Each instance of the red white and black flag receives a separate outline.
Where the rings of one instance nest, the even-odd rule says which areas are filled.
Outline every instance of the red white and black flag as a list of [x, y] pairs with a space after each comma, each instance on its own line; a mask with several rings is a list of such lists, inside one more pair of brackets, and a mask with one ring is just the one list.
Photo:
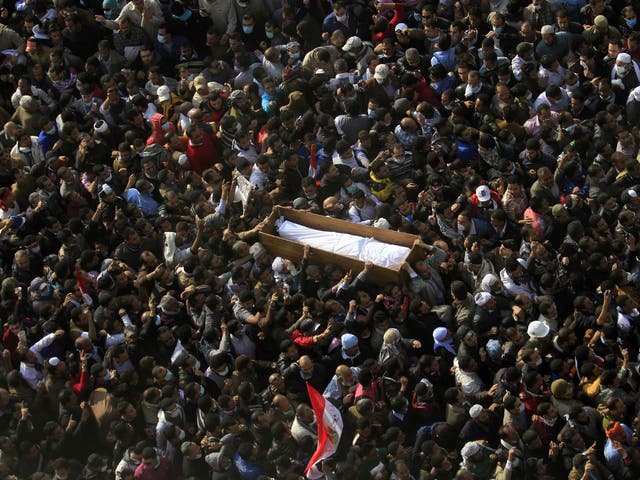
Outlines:
[[313, 410], [315, 414], [317, 422], [318, 440], [318, 445], [305, 470], [305, 473], [308, 479], [313, 480], [321, 478], [323, 475], [317, 464], [330, 457], [336, 452], [343, 430], [343, 420], [340, 412], [331, 402], [326, 400], [320, 393], [307, 383], [307, 388]]

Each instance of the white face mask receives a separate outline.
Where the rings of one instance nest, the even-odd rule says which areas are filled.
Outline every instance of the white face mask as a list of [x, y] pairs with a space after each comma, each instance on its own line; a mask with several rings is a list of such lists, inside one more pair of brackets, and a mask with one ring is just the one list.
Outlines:
[[583, 69], [588, 69], [588, 66], [586, 62], [581, 60], [580, 61], [579, 63], [580, 65]]
[[616, 74], [620, 77], [625, 76], [627, 72], [627, 71], [626, 67], [620, 65], [616, 65], [615, 68]]
[[338, 16], [336, 16], [336, 19], [340, 22], [345, 22], [347, 20], [347, 16], [345, 13], [344, 15]]
[[30, 153], [32, 149], [30, 148], [32, 147], [19, 147], [19, 151], [22, 153]]
[[521, 414], [525, 412], [525, 407], [524, 403], [522, 403], [519, 405], [518, 412]]
[[216, 373], [221, 376], [227, 376], [229, 372], [229, 366], [227, 366], [221, 371], [217, 371]]
[[540, 366], [543, 362], [543, 361], [541, 357], [537, 357], [539, 358], [536, 361], [536, 366]]

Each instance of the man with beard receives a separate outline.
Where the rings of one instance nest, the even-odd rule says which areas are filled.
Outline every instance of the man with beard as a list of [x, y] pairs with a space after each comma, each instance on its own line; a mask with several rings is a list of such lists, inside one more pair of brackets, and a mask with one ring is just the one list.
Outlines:
[[343, 412], [353, 404], [355, 397], [355, 387], [356, 387], [359, 369], [355, 367], [349, 367], [345, 365], [339, 365], [336, 369], [335, 374], [327, 386], [323, 394], [325, 398], [335, 404]]

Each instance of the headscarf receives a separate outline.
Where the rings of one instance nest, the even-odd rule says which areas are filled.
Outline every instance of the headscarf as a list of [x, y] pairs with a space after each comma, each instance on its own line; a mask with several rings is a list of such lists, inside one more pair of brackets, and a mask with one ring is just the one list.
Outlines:
[[438, 327], [433, 331], [434, 347], [433, 345], [434, 353], [440, 347], [445, 349], [454, 355], [456, 355], [456, 351], [453, 345], [453, 338], [445, 339], [449, 331], [444, 327]]
[[402, 338], [401, 332], [394, 328], [390, 328], [385, 331], [383, 338], [383, 344], [380, 350], [378, 361], [381, 365], [391, 358], [397, 358], [400, 354], [400, 342]]

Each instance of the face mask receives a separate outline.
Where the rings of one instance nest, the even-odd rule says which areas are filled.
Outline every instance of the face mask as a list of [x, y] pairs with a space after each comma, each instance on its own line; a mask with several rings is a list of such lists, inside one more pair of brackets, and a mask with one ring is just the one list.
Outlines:
[[110, 381], [111, 377], [111, 372], [108, 370], [107, 370], [104, 378], [106, 382]]
[[633, 18], [633, 19], [626, 20], [625, 22], [629, 28], [633, 28], [635, 27], [637, 22], [637, 18]]
[[524, 403], [522, 403], [519, 405], [518, 412], [521, 414], [525, 412], [525, 407]]
[[618, 76], [624, 76], [626, 73], [626, 69], [624, 66], [616, 65], [615, 68], [615, 70]]
[[558, 417], [557, 416], [552, 419], [548, 419], [544, 417], [541, 417], [542, 420], [544, 424], [550, 427], [553, 427], [557, 421]]
[[543, 362], [542, 358], [540, 356], [536, 361], [536, 366], [540, 366]]
[[503, 27], [495, 27], [494, 25], [493, 30], [496, 33], [502, 33], [503, 29]]
[[23, 153], [30, 153], [31, 151], [31, 147], [19, 147], [19, 151]]
[[221, 371], [217, 371], [216, 373], [220, 376], [224, 377], [228, 375], [229, 373], [229, 368], [228, 366], [224, 366], [226, 367]]
[[372, 119], [375, 117], [375, 111], [372, 109], [368, 109], [367, 112], [367, 116]]
[[298, 60], [300, 57], [300, 52], [295, 52], [290, 54], [289, 53], [289, 57], [293, 60]]
[[312, 374], [306, 374], [301, 371], [300, 370], [300, 375], [303, 380], [309, 380], [312, 376]]
[[161, 126], [162, 130], [165, 131], [165, 132], [170, 130], [170, 124], [168, 123], [163, 123]]
[[350, 184], [346, 189], [348, 193], [353, 194], [357, 190], [357, 186], [354, 184]]
[[181, 430], [181, 432], [179, 436], [180, 441], [183, 441], [185, 437], [185, 431], [183, 430]]
[[243, 24], [242, 29], [245, 34], [250, 34], [253, 32], [254, 26], [252, 25], [244, 25]]
[[532, 99], [532, 93], [530, 92], [529, 91], [525, 97], [525, 98], [529, 103]]
[[56, 131], [55, 127], [52, 127], [50, 130], [46, 131], [46, 134], [51, 135], [55, 134]]
[[265, 31], [266, 38], [269, 39], [273, 39], [274, 37], [274, 32], [271, 32], [267, 31], [266, 33]]
[[164, 44], [165, 42], [165, 36], [161, 35], [158, 34], [157, 36], [157, 40], [160, 44]]
[[340, 22], [345, 22], [347, 19], [347, 15], [345, 14], [346, 15], [336, 16], [336, 19]]

